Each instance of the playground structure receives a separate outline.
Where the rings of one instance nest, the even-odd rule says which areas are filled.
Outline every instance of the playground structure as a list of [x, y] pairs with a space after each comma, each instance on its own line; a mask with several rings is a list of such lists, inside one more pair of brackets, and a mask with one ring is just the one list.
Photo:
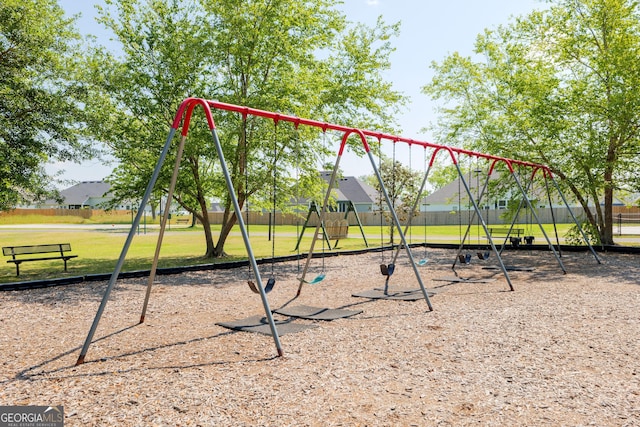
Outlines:
[[[558, 194], [567, 208], [574, 222], [578, 227], [585, 242], [593, 254], [597, 262], [601, 262], [588, 240], [577, 219], [570, 208], [564, 195], [555, 181], [549, 169], [540, 165], [534, 166], [526, 163], [514, 161], [507, 165], [509, 170], [509, 176], [513, 181], [521, 197], [511, 222], [507, 227], [488, 228], [481, 217], [481, 211], [477, 206], [481, 206], [482, 200], [486, 193], [492, 175], [498, 160], [492, 160], [485, 181], [475, 200], [468, 190], [470, 199], [474, 206], [468, 225], [463, 236], [452, 267], [454, 270], [458, 261], [462, 264], [468, 264], [472, 258], [471, 253], [463, 254], [465, 242], [470, 232], [472, 225], [476, 218], [483, 222], [487, 239], [491, 242], [491, 246], [500, 263], [502, 263], [501, 255], [509, 242], [512, 247], [517, 248], [524, 242], [527, 246], [533, 245], [534, 237], [530, 235], [521, 236], [525, 230], [515, 226], [523, 207], [525, 208], [529, 221], [535, 220], [549, 248], [552, 252], [562, 272], [566, 274], [566, 270], [561, 259], [559, 236], [557, 231], [549, 182], [553, 183]], [[541, 173], [548, 202], [551, 212], [556, 244], [552, 243], [537, 214], [531, 200], [528, 196], [539, 171]], [[518, 177], [519, 173], [515, 168], [526, 169], [531, 168], [531, 173], [524, 186]], [[497, 234], [504, 238], [497, 251], [492, 238]], [[478, 258], [486, 260], [490, 257], [490, 251], [479, 251], [477, 254]], [[461, 174], [460, 182], [467, 186]], [[506, 275], [510, 286], [510, 281]]]
[[[552, 182], [568, 208], [567, 202], [548, 167], [533, 163], [505, 158], [372, 131], [364, 130], [235, 105], [195, 98], [188, 98], [180, 105], [153, 173], [143, 196], [137, 213], [123, 247], [77, 361], [77, 365], [83, 363], [110, 295], [124, 263], [128, 250], [173, 141], [178, 129], [182, 129], [167, 198], [172, 199], [191, 119], [196, 106], [202, 107], [214, 143], [227, 188], [246, 249], [250, 267], [254, 276], [253, 285], [260, 295], [268, 325], [279, 357], [283, 352], [277, 329], [267, 297], [266, 287], [273, 286], [271, 281], [264, 285], [251, 245], [248, 234], [216, 129], [212, 109], [235, 112], [244, 116], [251, 115], [273, 120], [275, 124], [280, 121], [292, 122], [296, 127], [301, 125], [339, 132], [343, 134], [335, 163], [319, 213], [319, 217], [301, 277], [296, 297], [300, 295], [303, 285], [310, 283], [306, 278], [317, 241], [327, 213], [330, 194], [337, 177], [341, 160], [350, 137], [358, 137], [370, 162], [400, 240], [390, 264], [381, 265], [381, 273], [386, 276], [385, 290], [394, 271], [397, 257], [404, 250], [414, 273], [421, 293], [430, 310], [434, 310], [431, 303], [416, 262], [375, 161], [368, 138], [375, 138], [381, 146], [383, 141], [390, 141], [394, 144], [401, 143], [423, 147], [425, 151], [429, 149], [433, 150], [413, 207], [414, 212], [425, 187], [429, 173], [439, 153], [447, 153], [454, 164], [474, 211], [511, 290], [513, 286], [477, 203], [470, 190], [458, 161], [458, 155], [490, 161], [489, 177], [497, 163], [503, 163], [510, 172], [523, 195], [523, 203], [531, 204], [520, 182], [514, 173], [514, 166], [531, 170], [531, 182], [539, 171]], [[144, 322], [152, 285], [156, 274], [160, 250], [169, 214], [168, 208], [163, 214], [155, 252], [149, 276], [140, 322]], [[576, 220], [584, 239], [599, 264], [599, 259]], [[548, 245], [553, 246], [547, 237]]]
[[[362, 223], [353, 202], [348, 201], [347, 206], [343, 218], [332, 221], [324, 221], [320, 222], [321, 217], [321, 213], [315, 202], [310, 203], [309, 211], [298, 237], [294, 250], [298, 250], [306, 228], [315, 228], [319, 221], [322, 231], [322, 236], [327, 244], [328, 248], [336, 248], [338, 244], [339, 240], [347, 238], [350, 225], [349, 220], [350, 213], [352, 213], [361, 234], [363, 240], [366, 247], [369, 247], [363, 227]], [[331, 240], [335, 241], [333, 247], [331, 243]]]

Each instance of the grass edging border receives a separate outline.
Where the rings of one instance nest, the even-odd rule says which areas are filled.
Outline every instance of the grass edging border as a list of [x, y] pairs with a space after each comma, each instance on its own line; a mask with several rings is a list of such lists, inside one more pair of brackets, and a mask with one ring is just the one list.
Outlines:
[[[74, 276], [59, 278], [14, 282], [0, 284], [0, 291], [17, 291], [35, 289], [97, 281], [108, 281], [113, 273], [98, 273], [81, 276]], [[235, 261], [216, 263], [199, 264], [176, 267], [157, 268], [157, 275], [170, 275], [193, 271], [222, 270], [244, 267], [250, 265], [248, 260]], [[399, 246], [394, 244], [393, 246], [379, 247], [345, 251], [327, 251], [314, 253], [313, 258], [356, 255], [372, 252], [380, 252], [390, 250]], [[634, 247], [615, 245], [593, 247], [598, 252], [608, 252], [632, 254], [640, 254], [640, 247]], [[307, 258], [308, 254], [296, 254], [271, 258], [262, 258], [255, 260], [259, 266], [273, 262], [277, 263], [294, 261]], [[148, 277], [151, 270], [136, 270], [119, 273], [118, 279]], [[422, 247], [444, 249], [459, 249], [459, 244], [431, 244], [417, 243], [408, 245], [412, 247]], [[539, 251], [548, 250], [548, 245], [533, 245], [531, 246], [522, 246], [516, 249], [507, 246], [504, 250], [533, 250]], [[578, 246], [560, 245], [561, 251], [570, 252], [587, 252], [588, 248], [584, 246]], [[486, 249], [487, 245], [465, 245], [465, 249], [471, 250]]]

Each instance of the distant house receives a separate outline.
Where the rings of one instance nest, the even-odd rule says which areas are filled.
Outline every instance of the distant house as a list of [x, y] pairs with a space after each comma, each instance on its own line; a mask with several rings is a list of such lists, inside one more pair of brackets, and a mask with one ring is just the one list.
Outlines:
[[[440, 211], [448, 211], [469, 210], [469, 198], [463, 185], [459, 177], [457, 179], [437, 190], [423, 199], [420, 204], [420, 210], [433, 212]], [[497, 199], [489, 193], [483, 196], [481, 209], [488, 209], [499, 210], [507, 208], [507, 196], [503, 195]], [[477, 201], [478, 195], [484, 185], [486, 179], [486, 175], [480, 175], [477, 180], [475, 176], [470, 179], [464, 177], [470, 191]], [[628, 206], [634, 204], [633, 200], [637, 200], [638, 195], [630, 194], [625, 200], [619, 195], [614, 195], [614, 206]], [[533, 200], [538, 199], [538, 208], [545, 208], [549, 204], [546, 192], [538, 190], [538, 194], [528, 194], [528, 197]], [[565, 204], [552, 187], [551, 193], [553, 206], [557, 208]], [[568, 198], [570, 209], [580, 208], [580, 205], [572, 201], [570, 195], [564, 194]], [[492, 182], [500, 178], [499, 173], [495, 172], [491, 177]], [[525, 186], [527, 182], [521, 182], [521, 185]]]
[[[63, 200], [60, 204], [56, 200], [50, 199], [45, 202], [44, 207], [68, 209], [104, 209], [105, 204], [112, 199], [110, 192], [112, 186], [108, 182], [102, 181], [83, 181], [59, 192]], [[118, 210], [130, 210], [133, 204], [129, 202], [114, 208]], [[136, 208], [139, 202], [135, 202], [133, 207]]]
[[[423, 198], [420, 204], [420, 211], [434, 212], [443, 211], [449, 211], [468, 210], [469, 198], [460, 178], [458, 178]], [[470, 180], [466, 179], [469, 189], [476, 199], [486, 180], [486, 176], [482, 176], [477, 179], [473, 178]], [[487, 193], [483, 197], [483, 208], [490, 204], [492, 209], [505, 209], [507, 205], [507, 201], [503, 199], [496, 200], [487, 198]], [[498, 179], [498, 173], [493, 173], [491, 179], [492, 181]]]
[[111, 199], [110, 192], [111, 185], [104, 181], [83, 181], [59, 192], [63, 199], [63, 203], [58, 203], [54, 200], [46, 200], [45, 205], [52, 207], [59, 207], [69, 209], [82, 209], [86, 208], [93, 209], [100, 209], [101, 205]]
[[[364, 182], [352, 176], [348, 176], [339, 178], [336, 183], [336, 187], [333, 193], [336, 198], [336, 211], [340, 212], [344, 212], [348, 209], [349, 202], [352, 202], [357, 212], [372, 212], [378, 209], [376, 203], [378, 197], [378, 193], [376, 189]], [[332, 173], [328, 171], [321, 171], [321, 177], [328, 183]]]
[[[335, 206], [330, 209], [339, 212], [346, 212], [350, 203], [352, 202], [357, 212], [374, 212], [377, 208], [376, 201], [378, 197], [378, 192], [372, 187], [366, 183], [352, 176], [338, 178], [336, 183], [336, 187], [332, 193], [335, 198]], [[209, 207], [209, 212], [224, 212], [224, 207], [220, 201], [214, 199]], [[320, 175], [327, 183], [330, 179], [332, 172], [326, 171], [321, 171]], [[300, 198], [298, 203], [303, 205], [312, 203], [310, 199]], [[295, 204], [295, 198], [292, 198], [290, 203]], [[264, 209], [263, 212], [267, 213], [270, 209]], [[315, 201], [319, 205], [322, 201]]]
[[210, 206], [209, 208], [209, 212], [224, 212], [224, 208], [222, 204], [218, 201], [213, 201]]

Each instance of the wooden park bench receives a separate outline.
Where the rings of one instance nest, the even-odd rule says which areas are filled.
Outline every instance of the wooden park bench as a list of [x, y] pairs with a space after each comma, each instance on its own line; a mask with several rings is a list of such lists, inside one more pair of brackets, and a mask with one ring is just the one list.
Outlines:
[[[71, 251], [71, 247], [69, 243], [61, 243], [57, 244], [48, 244], [21, 246], [11, 246], [2, 248], [4, 256], [10, 256], [13, 258], [6, 262], [16, 264], [16, 273], [19, 277], [19, 267], [21, 263], [25, 262], [61, 259], [64, 261], [64, 271], [67, 272], [67, 261], [78, 256], [78, 255], [65, 254]], [[31, 255], [35, 255], [38, 257], [21, 257], [24, 256], [29, 256]]]
[[515, 235], [517, 238], [524, 234], [524, 229], [520, 228], [512, 228], [509, 234], [510, 229], [507, 227], [489, 227], [488, 229], [491, 236], [494, 237], [505, 237]]
[[192, 221], [191, 220], [190, 218], [178, 218], [177, 220], [176, 218], [176, 223], [179, 224], [188, 224]]
[[488, 228], [489, 232], [492, 237], [508, 237], [512, 247], [518, 248], [522, 242], [522, 237], [520, 236], [524, 234], [524, 229], [520, 228], [514, 228], [510, 229], [507, 227], [492, 227]]

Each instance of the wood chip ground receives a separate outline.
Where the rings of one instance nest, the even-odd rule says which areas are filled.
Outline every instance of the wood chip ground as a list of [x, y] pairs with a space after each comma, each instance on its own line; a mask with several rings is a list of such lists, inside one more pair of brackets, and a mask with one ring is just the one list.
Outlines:
[[[248, 290], [248, 270], [209, 271], [157, 277], [145, 323], [138, 324], [146, 286], [145, 278], [117, 282], [83, 366], [74, 366], [106, 287], [105, 281], [0, 294], [0, 405], [64, 405], [66, 426], [505, 426], [640, 426], [640, 256], [603, 253], [600, 266], [589, 253], [565, 253], [562, 259], [568, 273], [564, 274], [550, 252], [506, 252], [505, 263], [536, 268], [533, 272], [510, 272], [515, 291], [510, 292], [502, 273], [481, 269], [492, 262], [473, 259], [471, 265], [457, 268], [459, 276], [497, 279], [488, 283], [451, 283], [432, 280], [452, 275], [453, 251], [429, 250], [429, 263], [418, 270], [427, 287], [439, 290], [431, 299], [435, 311], [429, 311], [425, 300], [413, 302], [362, 299], [350, 295], [384, 285], [380, 270], [381, 254], [326, 258], [326, 280], [305, 288], [294, 304], [364, 310], [354, 317], [329, 322], [294, 320], [320, 326], [281, 337], [285, 357], [278, 357], [272, 336], [226, 330], [215, 323], [264, 313], [260, 297]], [[297, 262], [275, 265], [277, 284], [268, 297], [272, 310], [292, 299], [297, 289]], [[418, 288], [416, 277], [402, 256], [390, 281], [391, 288]], [[311, 276], [320, 272], [321, 260], [313, 260]]]

